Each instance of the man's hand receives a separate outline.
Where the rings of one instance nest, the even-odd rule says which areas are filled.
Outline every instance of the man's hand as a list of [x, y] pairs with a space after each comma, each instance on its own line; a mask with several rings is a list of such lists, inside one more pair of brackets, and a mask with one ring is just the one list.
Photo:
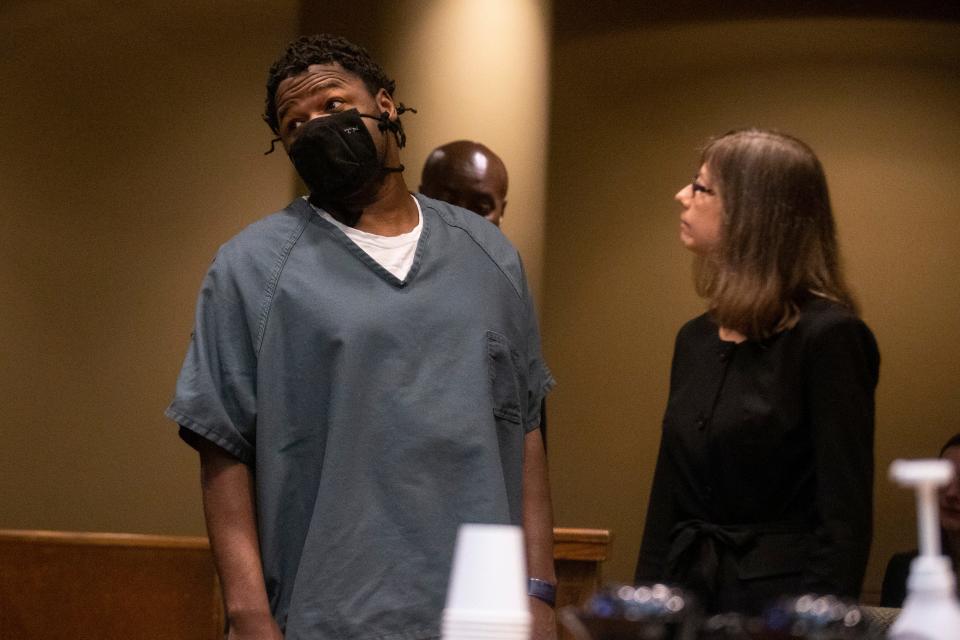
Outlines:
[[238, 614], [230, 618], [229, 631], [226, 640], [283, 640], [283, 636], [276, 622], [269, 612], [261, 613]]
[[201, 486], [207, 527], [213, 556], [220, 580], [228, 626], [227, 640], [282, 640], [283, 636], [271, 614], [262, 569], [256, 520], [255, 493], [251, 469], [223, 449], [201, 437], [185, 430], [185, 437], [199, 452], [201, 463]]
[[556, 640], [557, 636], [557, 629], [555, 612], [553, 608], [538, 598], [529, 597], [530, 609], [532, 617], [531, 632], [531, 640]]

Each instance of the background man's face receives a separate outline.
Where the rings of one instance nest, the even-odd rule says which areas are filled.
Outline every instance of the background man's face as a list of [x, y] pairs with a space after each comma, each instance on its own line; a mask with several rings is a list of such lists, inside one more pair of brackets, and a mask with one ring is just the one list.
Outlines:
[[492, 158], [479, 149], [470, 150], [460, 145], [440, 147], [428, 161], [433, 164], [433, 170], [425, 173], [425, 179], [420, 188], [421, 192], [430, 197], [445, 201], [472, 211], [499, 226], [506, 204], [506, 173], [501, 162], [497, 158]]
[[505, 199], [500, 195], [498, 183], [489, 175], [478, 175], [474, 173], [465, 173], [459, 172], [454, 174], [442, 185], [431, 187], [424, 185], [422, 189], [425, 194], [472, 211], [482, 216], [491, 222], [499, 226], [504, 211]]
[[940, 512], [941, 526], [946, 530], [954, 534], [960, 534], [960, 446], [953, 446], [945, 450], [942, 457], [955, 465], [957, 475], [946, 487], [942, 488], [939, 495], [940, 503]]

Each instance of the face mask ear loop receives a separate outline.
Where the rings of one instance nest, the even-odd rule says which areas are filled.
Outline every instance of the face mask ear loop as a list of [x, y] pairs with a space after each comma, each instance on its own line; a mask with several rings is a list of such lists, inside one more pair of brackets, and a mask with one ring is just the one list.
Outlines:
[[[388, 111], [382, 111], [377, 119], [378, 121], [378, 128], [381, 132], [392, 131], [396, 137], [400, 149], [405, 145], [405, 140], [399, 120], [391, 122]], [[390, 173], [393, 172], [403, 172], [405, 168], [403, 164], [398, 167], [392, 167], [382, 166], [383, 171]], [[386, 158], [381, 158], [380, 161], [383, 166]], [[374, 117], [372, 116], [361, 116], [364, 117]], [[384, 149], [384, 156], [387, 150]]]
[[398, 118], [396, 122], [396, 133], [398, 141], [398, 145], [402, 148], [406, 145], [406, 135], [403, 129], [402, 123], [399, 119], [399, 116], [409, 111], [410, 112], [416, 114], [417, 110], [411, 107], [408, 107], [401, 102], [397, 106], [397, 110]]
[[269, 150], [265, 151], [264, 154], [265, 156], [274, 152], [276, 143], [281, 141], [281, 137], [276, 137], [270, 141], [270, 146]]
[[408, 111], [413, 113], [417, 113], [416, 109], [407, 106], [400, 102], [397, 107], [397, 111], [398, 119], [394, 121], [390, 120], [388, 112], [382, 111], [378, 119], [379, 121], [378, 128], [382, 131], [393, 131], [399, 148], [405, 147], [406, 141], [406, 136], [401, 122], [399, 116]]
[[378, 129], [382, 132], [390, 131], [394, 133], [399, 149], [405, 147], [405, 136], [403, 133], [399, 120], [391, 122], [388, 111], [382, 111], [378, 119]]

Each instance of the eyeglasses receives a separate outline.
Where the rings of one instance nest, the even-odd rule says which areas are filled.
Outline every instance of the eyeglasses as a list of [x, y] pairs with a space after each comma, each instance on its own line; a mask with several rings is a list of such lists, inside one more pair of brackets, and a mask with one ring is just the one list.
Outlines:
[[715, 191], [698, 182], [696, 176], [692, 179], [691, 184], [692, 194], [695, 196], [698, 192], [702, 192], [711, 195], [715, 195]]

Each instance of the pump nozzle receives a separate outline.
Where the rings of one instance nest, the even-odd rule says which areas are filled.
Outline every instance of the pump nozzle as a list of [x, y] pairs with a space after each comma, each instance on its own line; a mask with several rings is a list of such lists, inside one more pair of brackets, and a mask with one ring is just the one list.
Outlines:
[[919, 543], [920, 556], [937, 556], [941, 555], [939, 516], [937, 501], [937, 489], [952, 481], [954, 474], [954, 467], [949, 461], [938, 459], [906, 460], [897, 459], [890, 465], [890, 478], [904, 487], [912, 487], [916, 490]]

